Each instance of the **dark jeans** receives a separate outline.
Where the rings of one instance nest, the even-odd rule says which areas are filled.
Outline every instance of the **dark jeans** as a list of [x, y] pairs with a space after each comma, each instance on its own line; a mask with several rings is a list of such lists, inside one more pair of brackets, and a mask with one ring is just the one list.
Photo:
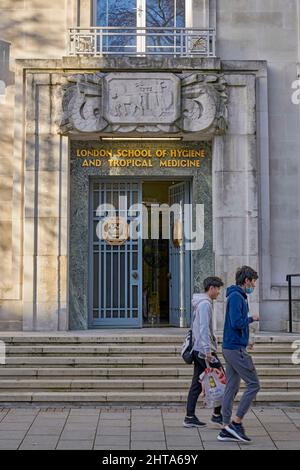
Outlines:
[[[198, 352], [193, 350], [194, 366], [194, 372], [191, 385], [188, 396], [187, 405], [187, 412], [186, 416], [190, 417], [195, 416], [196, 407], [198, 398], [202, 391], [202, 386], [199, 380], [200, 374], [205, 370], [206, 366], [205, 360], [198, 357]], [[219, 415], [222, 407], [216, 407], [213, 412], [217, 415]], [[217, 356], [214, 354], [215, 358]]]

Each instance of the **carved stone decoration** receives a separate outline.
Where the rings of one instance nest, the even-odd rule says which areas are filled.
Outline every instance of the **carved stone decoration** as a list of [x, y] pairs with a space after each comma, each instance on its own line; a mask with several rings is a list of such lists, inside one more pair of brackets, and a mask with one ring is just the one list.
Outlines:
[[226, 130], [227, 124], [227, 103], [226, 84], [223, 76], [215, 75], [193, 74], [182, 80], [182, 108], [183, 120], [182, 127], [185, 132], [222, 133]]
[[105, 104], [104, 115], [109, 123], [116, 124], [127, 125], [140, 123], [143, 124], [172, 124], [180, 117], [180, 79], [175, 75], [167, 73], [155, 74], [157, 73], [137, 73], [133, 74], [127, 73], [110, 73], [104, 79]]
[[99, 133], [122, 134], [141, 133], [149, 135], [166, 134], [192, 134], [198, 137], [207, 137], [225, 132], [227, 125], [227, 100], [226, 83], [222, 75], [197, 73], [185, 74], [139, 72], [135, 73], [120, 73], [74, 75], [66, 77], [67, 82], [63, 86], [64, 93], [62, 102], [63, 114], [59, 127], [61, 133]]
[[103, 130], [107, 127], [107, 121], [103, 118], [102, 89], [102, 77], [100, 74], [90, 75], [84, 75], [68, 76], [67, 83], [63, 86], [64, 92], [62, 104], [63, 116], [60, 125], [61, 133], [76, 132], [99, 132]]

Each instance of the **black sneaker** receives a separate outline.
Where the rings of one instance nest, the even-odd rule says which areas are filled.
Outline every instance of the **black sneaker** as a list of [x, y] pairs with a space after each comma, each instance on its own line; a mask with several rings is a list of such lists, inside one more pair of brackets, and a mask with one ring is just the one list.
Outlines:
[[223, 429], [219, 434], [217, 438], [219, 441], [226, 442], [240, 442], [240, 439], [239, 439], [235, 437], [231, 434], [225, 429]]
[[233, 422], [227, 426], [226, 427], [225, 429], [231, 434], [243, 442], [249, 443], [252, 441], [251, 440], [245, 433], [245, 432], [244, 428], [242, 424], [238, 424], [234, 422]]
[[206, 423], [199, 421], [199, 419], [195, 416], [193, 417], [185, 417], [183, 424], [184, 427], [189, 428], [195, 427], [198, 428], [202, 428], [206, 427]]
[[218, 415], [215, 415], [213, 414], [210, 420], [210, 423], [219, 430], [220, 427], [223, 428], [223, 419], [222, 414]]

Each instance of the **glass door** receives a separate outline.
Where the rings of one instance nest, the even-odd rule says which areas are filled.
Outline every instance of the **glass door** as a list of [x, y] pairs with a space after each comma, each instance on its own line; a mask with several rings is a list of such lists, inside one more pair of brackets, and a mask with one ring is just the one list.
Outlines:
[[91, 183], [90, 205], [91, 209], [90, 218], [89, 288], [90, 326], [95, 328], [100, 327], [142, 327], [142, 239], [134, 235], [136, 229], [142, 224], [142, 216], [136, 208], [142, 201], [142, 190], [141, 183], [120, 181], [116, 182], [97, 181]]
[[[171, 213], [170, 223], [171, 233], [169, 244], [169, 261], [170, 283], [169, 297], [170, 313], [170, 325], [177, 327], [185, 327], [189, 324], [191, 303], [191, 251], [186, 250], [185, 228], [184, 224], [186, 219], [183, 214], [190, 202], [190, 186], [189, 182], [183, 182], [173, 185], [169, 189], [169, 204], [171, 207], [176, 204], [177, 210]], [[187, 233], [191, 232], [188, 229]]]

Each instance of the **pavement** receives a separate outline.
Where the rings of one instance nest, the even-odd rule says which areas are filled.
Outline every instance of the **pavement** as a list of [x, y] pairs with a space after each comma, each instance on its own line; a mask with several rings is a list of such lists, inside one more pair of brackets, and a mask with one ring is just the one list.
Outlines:
[[[255, 407], [248, 413], [244, 422], [247, 433], [253, 440], [252, 444], [225, 443], [217, 441], [218, 430], [208, 427], [204, 429], [187, 429], [182, 427], [182, 423], [185, 413], [185, 407], [110, 407], [38, 408], [37, 407], [0, 408], [0, 450], [93, 450], [187, 450], [252, 450], [283, 450], [287, 449], [300, 450], [300, 407], [295, 408], [287, 407]], [[198, 408], [197, 413], [199, 419], [208, 421], [210, 414], [210, 410]]]

